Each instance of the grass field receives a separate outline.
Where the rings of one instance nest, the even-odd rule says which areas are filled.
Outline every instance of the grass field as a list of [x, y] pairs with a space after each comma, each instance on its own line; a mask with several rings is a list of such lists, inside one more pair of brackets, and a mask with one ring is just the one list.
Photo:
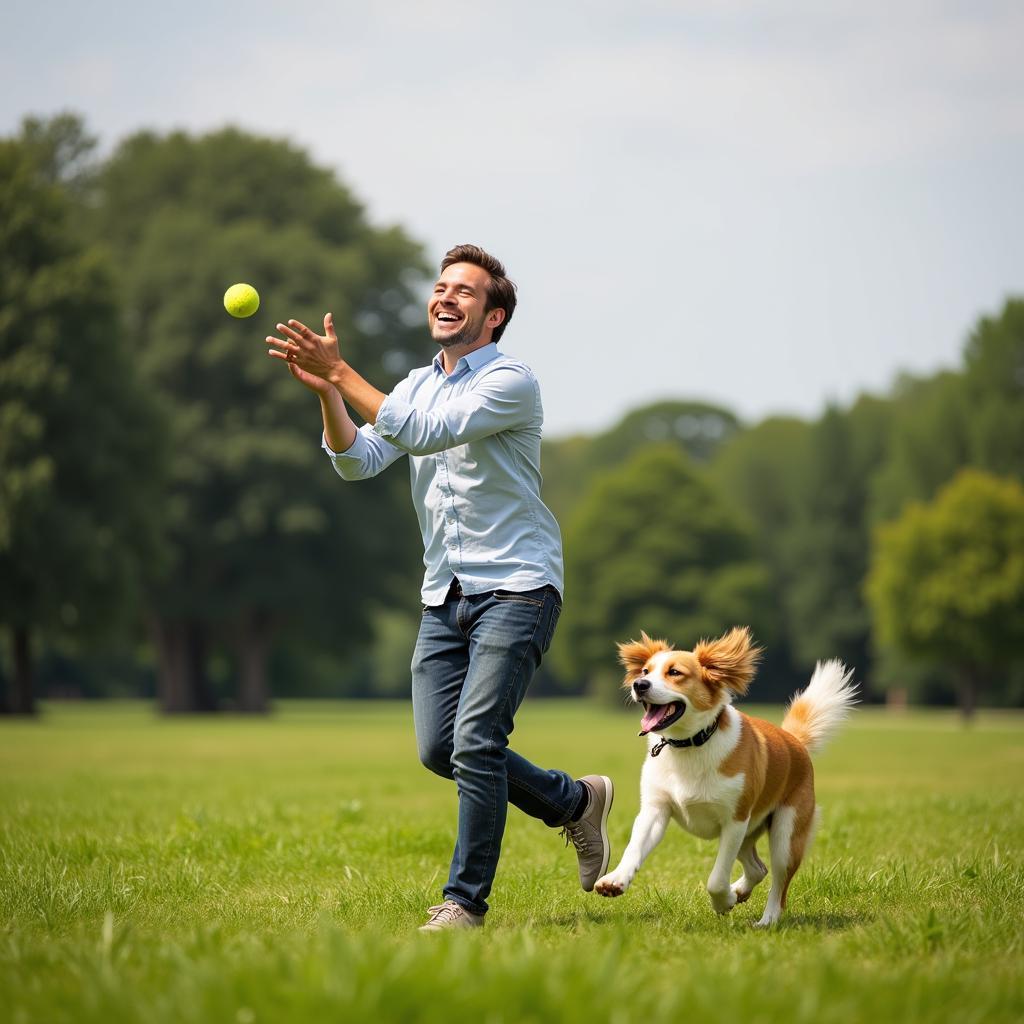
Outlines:
[[[712, 914], [703, 890], [714, 848], [673, 828], [626, 896], [613, 902], [579, 891], [573, 852], [541, 824], [512, 811], [487, 924], [482, 932], [428, 936], [415, 932], [446, 876], [455, 819], [455, 787], [427, 773], [416, 761], [410, 711], [404, 704], [294, 704], [265, 721], [228, 718], [162, 720], [143, 704], [48, 708], [39, 722], [0, 722], [0, 1021], [33, 1022], [446, 1021], [603, 1021], [988, 1022], [1024, 1020], [1024, 718], [989, 715], [965, 732], [951, 715], [858, 710], [844, 734], [817, 761], [818, 799], [825, 813], [813, 852], [793, 884], [784, 925], [766, 934], [750, 928], [763, 909], [768, 884], [725, 919]], [[633, 716], [574, 702], [527, 702], [518, 718], [514, 747], [546, 766], [612, 775], [618, 794], [610, 826], [616, 855], [623, 849], [637, 806], [642, 747]]]

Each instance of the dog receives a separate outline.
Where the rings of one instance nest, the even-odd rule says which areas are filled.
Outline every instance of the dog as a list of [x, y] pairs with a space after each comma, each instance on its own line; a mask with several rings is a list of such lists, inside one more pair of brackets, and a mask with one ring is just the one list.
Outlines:
[[[732, 698], [746, 693], [762, 654], [745, 628], [734, 628], [716, 640], [699, 642], [692, 651], [678, 650], [641, 632], [641, 640], [618, 645], [620, 661], [627, 671], [623, 685], [645, 709], [640, 735], [647, 735], [649, 751], [641, 773], [641, 807], [619, 866], [596, 881], [595, 892], [610, 898], [625, 893], [645, 859], [663, 838], [671, 817], [696, 837], [718, 840], [718, 852], [706, 886], [713, 909], [722, 915], [746, 900], [768, 873], [756, 850], [757, 840], [767, 832], [772, 876], [770, 892], [758, 927], [774, 926], [784, 911], [789, 885], [809, 847], [817, 821], [811, 753], [818, 750], [844, 720], [857, 700], [851, 673], [839, 660], [819, 662], [806, 689], [792, 698], [781, 727], [743, 714], [732, 706]], [[739, 859], [743, 875], [730, 886], [733, 864]]]

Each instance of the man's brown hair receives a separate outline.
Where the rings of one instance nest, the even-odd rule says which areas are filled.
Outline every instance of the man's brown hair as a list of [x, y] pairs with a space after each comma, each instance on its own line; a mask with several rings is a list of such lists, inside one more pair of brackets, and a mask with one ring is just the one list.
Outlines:
[[497, 344], [512, 316], [517, 302], [516, 287], [513, 281], [507, 277], [505, 269], [500, 261], [480, 247], [472, 244], [460, 244], [447, 251], [440, 265], [440, 272], [457, 263], [468, 263], [483, 268], [490, 276], [486, 292], [485, 313], [500, 308], [504, 310], [505, 316], [501, 323], [494, 329], [491, 340]]

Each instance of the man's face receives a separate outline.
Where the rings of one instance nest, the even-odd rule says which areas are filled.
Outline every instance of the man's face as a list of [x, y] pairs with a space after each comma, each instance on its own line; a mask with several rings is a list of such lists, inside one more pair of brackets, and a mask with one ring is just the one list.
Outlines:
[[438, 278], [428, 305], [428, 323], [432, 338], [443, 347], [472, 343], [478, 340], [487, 326], [496, 327], [503, 314], [497, 310], [486, 313], [486, 290], [491, 276], [482, 268], [470, 263], [455, 263], [445, 269]]

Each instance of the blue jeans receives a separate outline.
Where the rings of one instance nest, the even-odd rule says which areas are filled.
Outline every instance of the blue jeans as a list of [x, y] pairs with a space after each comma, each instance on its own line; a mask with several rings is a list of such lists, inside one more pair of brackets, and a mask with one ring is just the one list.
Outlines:
[[561, 608], [561, 599], [552, 587], [520, 593], [498, 591], [469, 596], [454, 587], [444, 605], [425, 607], [412, 664], [412, 699], [419, 756], [423, 764], [438, 775], [456, 780], [459, 799], [458, 835], [444, 895], [474, 913], [485, 914], [500, 851], [509, 802], [552, 827], [566, 823], [581, 800], [581, 785], [565, 772], [543, 770], [507, 748], [515, 713], [522, 701], [532, 677], [549, 647]]

